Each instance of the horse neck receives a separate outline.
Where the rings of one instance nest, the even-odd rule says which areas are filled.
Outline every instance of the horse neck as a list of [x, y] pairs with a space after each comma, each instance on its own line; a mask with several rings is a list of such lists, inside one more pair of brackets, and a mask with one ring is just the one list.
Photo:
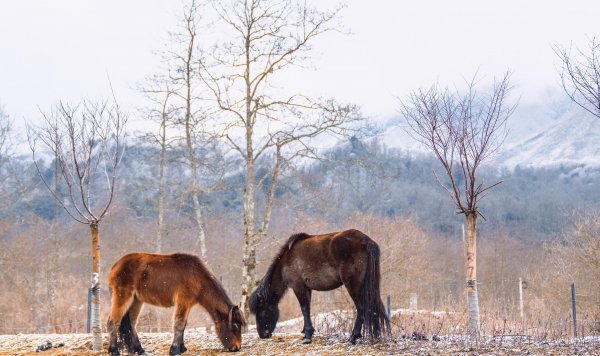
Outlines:
[[261, 284], [261, 288], [265, 288], [267, 298], [275, 302], [279, 302], [283, 296], [287, 288], [282, 275], [282, 269], [283, 259], [279, 258], [273, 262], [263, 280]]
[[210, 277], [204, 282], [208, 284], [206, 289], [204, 293], [202, 293], [198, 300], [198, 302], [211, 316], [215, 317], [217, 312], [228, 316], [229, 310], [233, 307], [233, 303], [229, 299], [225, 292], [218, 281], [214, 278]]

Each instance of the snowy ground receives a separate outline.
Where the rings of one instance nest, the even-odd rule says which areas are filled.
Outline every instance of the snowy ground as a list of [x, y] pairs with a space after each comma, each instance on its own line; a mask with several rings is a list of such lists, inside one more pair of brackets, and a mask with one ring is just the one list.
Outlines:
[[[243, 335], [242, 350], [234, 355], [399, 355], [437, 355], [441, 354], [466, 355], [600, 355], [600, 337], [590, 337], [574, 339], [544, 340], [536, 340], [529, 337], [509, 336], [484, 337], [477, 343], [471, 342], [468, 338], [460, 336], [451, 336], [411, 335], [407, 336], [395, 335], [392, 339], [373, 344], [361, 339], [355, 346], [347, 342], [352, 319], [348, 312], [335, 311], [316, 315], [312, 319], [317, 331], [311, 345], [300, 344], [302, 337], [298, 332], [302, 329], [302, 319], [298, 318], [278, 323], [277, 332], [270, 340], [262, 340], [258, 338], [254, 326], [250, 325], [248, 333]], [[41, 334], [39, 335], [0, 335], [0, 355], [80, 355], [105, 354], [108, 347], [108, 335], [104, 334], [104, 353], [91, 353], [91, 334]], [[214, 334], [207, 332], [205, 328], [186, 329], [185, 339], [188, 352], [183, 355], [204, 355], [231, 354], [226, 352]], [[167, 355], [172, 339], [172, 333], [140, 333], [140, 340], [148, 356]], [[421, 313], [417, 311], [395, 310], [392, 314], [396, 317], [408, 313]], [[49, 344], [53, 345], [50, 349], [36, 353], [37, 347]]]
[[[269, 340], [261, 340], [253, 333], [243, 334], [243, 349], [235, 355], [394, 355], [398, 354], [409, 355], [428, 355], [439, 354], [470, 355], [474, 354], [485, 355], [600, 355], [600, 339], [556, 340], [536, 341], [525, 338], [508, 337], [485, 340], [478, 345], [467, 342], [464, 337], [441, 337], [435, 341], [420, 341], [403, 338], [389, 340], [375, 344], [360, 342], [355, 345], [348, 344], [344, 335], [316, 335], [311, 345], [300, 344], [301, 334], [277, 333]], [[87, 334], [71, 334], [49, 335], [0, 335], [0, 355], [91, 355], [91, 336]], [[189, 350], [185, 355], [208, 355], [227, 354], [215, 336], [207, 334], [202, 330], [193, 329], [186, 333], [186, 345]], [[168, 333], [140, 333], [140, 339], [149, 356], [167, 354], [172, 335]], [[54, 348], [36, 353], [36, 348], [48, 342], [53, 343]], [[106, 335], [103, 350], [107, 349]]]

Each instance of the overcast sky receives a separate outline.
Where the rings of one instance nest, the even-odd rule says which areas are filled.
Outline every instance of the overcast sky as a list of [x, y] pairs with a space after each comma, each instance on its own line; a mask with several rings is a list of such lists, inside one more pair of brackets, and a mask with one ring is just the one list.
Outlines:
[[[352, 35], [326, 34], [315, 47], [313, 64], [318, 70], [290, 75], [289, 85], [299, 87], [309, 93], [334, 97], [359, 104], [367, 115], [376, 118], [389, 118], [397, 114], [397, 96], [402, 96], [412, 90], [435, 83], [450, 84], [472, 76], [476, 71], [489, 77], [500, 75], [509, 68], [514, 72], [513, 80], [522, 105], [542, 104], [550, 98], [560, 96], [552, 45], [586, 44], [588, 38], [600, 34], [600, 1], [537, 0], [533, 1], [433, 1], [349, 0], [343, 15], [343, 22]], [[0, 102], [11, 116], [18, 119], [39, 117], [38, 106], [45, 110], [59, 99], [70, 100], [110, 96], [108, 80], [109, 75], [121, 105], [131, 111], [143, 103], [133, 87], [156, 69], [158, 61], [153, 52], [164, 46], [168, 31], [173, 31], [181, 2], [170, 0], [110, 0], [98, 1], [76, 0], [0, 0]]]

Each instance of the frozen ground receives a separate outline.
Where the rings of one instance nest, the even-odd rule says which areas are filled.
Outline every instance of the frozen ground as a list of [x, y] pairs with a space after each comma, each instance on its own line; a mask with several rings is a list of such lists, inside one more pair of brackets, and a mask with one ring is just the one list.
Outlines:
[[[420, 341], [404, 338], [397, 338], [374, 344], [362, 341], [353, 346], [346, 341], [346, 335], [316, 335], [311, 345], [300, 345], [301, 335], [292, 333], [277, 333], [269, 340], [260, 340], [253, 331], [244, 335], [242, 350], [235, 355], [398, 355], [437, 355], [441, 354], [468, 355], [600, 355], [600, 338], [589, 338], [573, 340], [555, 340], [537, 341], [526, 338], [510, 337], [487, 339], [477, 344], [471, 343], [462, 337], [440, 337], [433, 341]], [[0, 355], [91, 355], [91, 336], [87, 334], [48, 334], [44, 335], [0, 335]], [[207, 355], [228, 354], [214, 335], [206, 334], [202, 329], [191, 329], [186, 334], [186, 345], [189, 350], [183, 355]], [[172, 337], [170, 333], [140, 333], [140, 339], [149, 356], [167, 354]], [[36, 348], [48, 342], [60, 346], [36, 353]], [[104, 334], [104, 350], [107, 350], [107, 338]]]

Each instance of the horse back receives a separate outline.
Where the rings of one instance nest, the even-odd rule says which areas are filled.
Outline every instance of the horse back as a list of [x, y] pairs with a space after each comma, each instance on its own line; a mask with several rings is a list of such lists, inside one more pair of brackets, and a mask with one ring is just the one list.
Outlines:
[[196, 256], [184, 254], [166, 254], [132, 253], [123, 256], [114, 264], [109, 275], [109, 284], [114, 293], [124, 293], [133, 292], [142, 302], [165, 307], [173, 306], [177, 302], [187, 300], [191, 302], [197, 300], [206, 281], [211, 275]]
[[300, 280], [313, 290], [329, 290], [337, 288], [343, 283], [341, 273], [341, 268], [350, 268], [362, 271], [366, 268], [367, 254], [367, 245], [375, 242], [359, 230], [346, 230], [344, 231], [320, 235], [310, 235], [296, 241], [283, 258], [284, 272], [290, 285]]

